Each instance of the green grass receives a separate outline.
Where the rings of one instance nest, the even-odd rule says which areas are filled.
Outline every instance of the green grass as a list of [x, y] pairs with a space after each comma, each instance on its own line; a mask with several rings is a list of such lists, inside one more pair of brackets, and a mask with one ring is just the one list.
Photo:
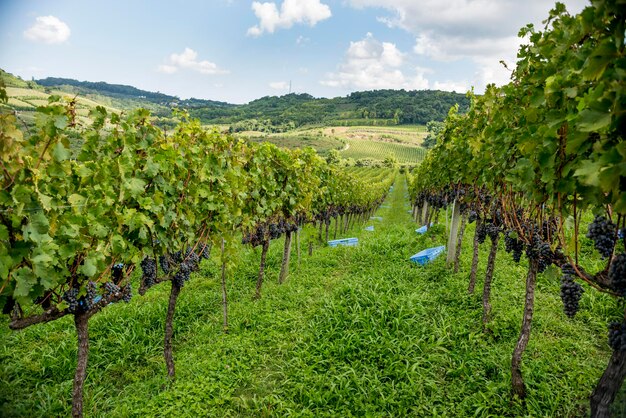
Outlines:
[[[290, 278], [285, 285], [276, 284], [283, 241], [276, 242], [271, 246], [262, 300], [252, 301], [260, 252], [242, 248], [236, 269], [229, 279], [230, 334], [221, 332], [220, 291], [216, 261], [207, 261], [182, 291], [175, 318], [174, 351], [177, 369], [176, 382], [167, 382], [162, 354], [163, 327], [169, 285], [161, 285], [128, 303], [110, 306], [90, 321], [91, 349], [85, 395], [85, 416], [105, 417], [188, 416], [302, 416], [306, 417], [393, 416], [485, 416], [574, 417], [588, 415], [587, 400], [610, 355], [606, 340], [606, 322], [619, 313], [613, 300], [586, 287], [580, 314], [571, 321], [562, 313], [557, 276], [549, 272], [539, 277], [535, 316], [531, 339], [521, 367], [530, 393], [525, 405], [510, 402], [510, 357], [519, 332], [523, 307], [525, 264], [515, 265], [502, 250], [498, 255], [492, 298], [493, 309], [492, 334], [481, 333], [481, 281], [475, 295], [467, 295], [467, 273], [470, 262], [472, 226], [468, 227], [460, 274], [453, 274], [445, 267], [443, 257], [424, 267], [414, 266], [406, 260], [420, 249], [445, 243], [444, 226], [434, 226], [425, 236], [415, 234], [404, 195], [407, 189], [400, 175], [392, 193], [377, 214], [383, 221], [372, 220], [374, 233], [357, 228], [347, 234], [361, 239], [357, 247], [328, 248], [317, 243], [312, 257], [306, 256], [306, 245], [316, 232], [308, 228], [303, 235], [303, 256], [299, 267], [294, 256]], [[17, 332], [10, 332], [4, 324], [0, 333], [0, 417], [69, 416], [76, 343], [71, 318]], [[481, 248], [480, 272], [484, 272], [488, 243]]]

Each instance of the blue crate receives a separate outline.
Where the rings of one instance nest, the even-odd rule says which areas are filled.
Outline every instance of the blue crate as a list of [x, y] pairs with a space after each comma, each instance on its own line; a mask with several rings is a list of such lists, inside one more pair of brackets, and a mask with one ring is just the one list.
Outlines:
[[344, 246], [356, 246], [358, 243], [358, 238], [343, 238], [345, 239], [340, 239], [328, 241], [328, 245], [331, 247]]
[[410, 257], [410, 261], [422, 265], [424, 265], [429, 262], [434, 260], [438, 256], [445, 251], [445, 246], [437, 246], [439, 247], [434, 247], [423, 250], [414, 255]]
[[367, 226], [365, 229], [365, 231], [374, 231], [374, 227], [373, 225], [371, 226]]
[[[419, 234], [423, 234], [427, 232], [428, 227], [425, 225], [415, 230], [415, 232]], [[434, 226], [433, 225], [431, 222], [430, 227]]]

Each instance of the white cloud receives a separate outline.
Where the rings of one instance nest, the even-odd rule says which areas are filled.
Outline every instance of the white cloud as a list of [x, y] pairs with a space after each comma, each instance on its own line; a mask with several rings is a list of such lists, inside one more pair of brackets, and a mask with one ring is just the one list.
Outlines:
[[182, 53], [178, 54], [174, 53], [170, 55], [167, 64], [159, 65], [157, 71], [168, 74], [172, 74], [176, 72], [180, 69], [186, 69], [209, 75], [226, 74], [229, 72], [228, 71], [221, 69], [214, 63], [205, 60], [199, 61], [197, 52], [190, 48], [186, 47]]
[[[445, 33], [449, 34], [497, 37], [515, 35], [520, 28], [531, 22], [538, 24], [548, 16], [548, 11], [554, 7], [554, 2], [542, 0], [454, 0], [448, 1], [430, 0], [348, 0], [352, 6], [357, 8], [372, 7], [388, 9], [393, 15], [381, 17], [389, 26], [400, 27], [416, 34], [425, 31], [433, 30], [439, 33]], [[564, 0], [569, 12], [577, 12], [589, 2], [587, 0]]]
[[172, 74], [178, 71], [178, 67], [170, 65], [164, 65], [159, 65], [158, 70], [160, 72], [168, 74]]
[[461, 36], [447, 36], [434, 33], [422, 33], [416, 38], [416, 42], [414, 48], [414, 52], [418, 54], [427, 56], [435, 60], [447, 62], [466, 58], [470, 58], [479, 61], [486, 58], [493, 59], [500, 57], [496, 62], [500, 60], [516, 56], [521, 40], [515, 36], [511, 36], [495, 38], [479, 37], [468, 38]]
[[25, 38], [35, 42], [42, 42], [48, 44], [63, 43], [70, 37], [71, 31], [67, 24], [54, 16], [41, 16], [36, 18], [36, 22], [29, 28], [23, 32]]
[[[498, 61], [503, 60], [513, 68], [516, 61], [516, 53], [522, 40], [516, 37], [519, 29], [529, 23], [543, 27], [541, 23], [547, 16], [554, 3], [543, 0], [454, 0], [448, 1], [432, 0], [348, 0], [351, 5], [356, 8], [372, 7], [385, 9], [391, 13], [378, 18], [389, 26], [403, 29], [415, 35], [416, 39], [413, 52], [436, 61], [447, 62], [466, 60], [472, 63], [477, 72], [473, 81], [479, 83], [479, 87], [483, 88], [487, 82], [506, 83], [510, 74]], [[577, 13], [587, 4], [587, 0], [563, 0], [571, 13]]]
[[284, 0], [280, 7], [280, 12], [276, 3], [272, 2], [261, 3], [256, 1], [252, 3], [252, 9], [259, 20], [259, 24], [249, 28], [247, 33], [251, 36], [259, 36], [265, 32], [272, 33], [277, 29], [282, 28], [289, 28], [296, 24], [308, 24], [312, 27], [321, 21], [330, 18], [332, 14], [329, 6], [320, 2], [320, 0]]
[[469, 89], [469, 88], [466, 82], [445, 81], [443, 82], [435, 81], [432, 87], [435, 90], [440, 90], [461, 93], [466, 93]]
[[288, 90], [289, 88], [289, 83], [285, 81], [278, 81], [276, 82], [270, 82], [269, 85], [272, 89], [279, 90]]
[[374, 38], [369, 32], [364, 39], [356, 42], [351, 42], [343, 62], [339, 66], [339, 72], [328, 74], [326, 79], [320, 82], [324, 86], [363, 89], [428, 89], [429, 82], [423, 75], [430, 70], [418, 67], [413, 70], [415, 74], [410, 76], [405, 75], [400, 68], [404, 62], [405, 55], [393, 43], [381, 42]]

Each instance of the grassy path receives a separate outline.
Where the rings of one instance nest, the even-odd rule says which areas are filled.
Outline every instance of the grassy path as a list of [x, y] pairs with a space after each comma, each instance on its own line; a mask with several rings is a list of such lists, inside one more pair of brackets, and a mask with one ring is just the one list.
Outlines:
[[[445, 243], [443, 228], [436, 226], [425, 236], [416, 235], [409, 214], [404, 177], [398, 176], [392, 193], [376, 214], [384, 219], [370, 222], [375, 231], [350, 231], [361, 240], [357, 247], [337, 248], [316, 247], [313, 257], [304, 256], [299, 267], [294, 266], [287, 284], [277, 285], [282, 239], [272, 245], [268, 259], [268, 274], [261, 301], [252, 302], [259, 254], [245, 248], [229, 283], [231, 333], [222, 334], [218, 265], [209, 262], [182, 290], [175, 318], [174, 352], [177, 368], [177, 381], [167, 383], [162, 356], [162, 341], [168, 286], [159, 287], [125, 305], [113, 305], [90, 321], [91, 352], [85, 398], [86, 416], [126, 417], [131, 416], [314, 416], [584, 416], [588, 397], [608, 359], [606, 340], [606, 319], [615, 312], [611, 301], [587, 290], [579, 316], [570, 322], [561, 311], [557, 278], [547, 274], [539, 279], [536, 318], [523, 369], [530, 396], [525, 406], [509, 402], [510, 356], [517, 337], [523, 304], [524, 265], [516, 266], [503, 251], [499, 256], [493, 290], [493, 335], [482, 334], [480, 294], [467, 295], [467, 273], [452, 274], [445, 268], [443, 256], [424, 269], [410, 264], [407, 257], [424, 248]], [[75, 361], [75, 337], [70, 317], [14, 334], [2, 326], [0, 352], [0, 416], [67, 416]], [[467, 239], [461, 267], [468, 271], [471, 253]]]

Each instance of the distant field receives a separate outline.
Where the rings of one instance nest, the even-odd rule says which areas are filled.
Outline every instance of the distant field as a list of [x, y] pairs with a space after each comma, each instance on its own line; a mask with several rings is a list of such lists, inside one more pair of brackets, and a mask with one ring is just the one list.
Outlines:
[[311, 147], [322, 155], [333, 149], [341, 150], [345, 147], [345, 143], [335, 138], [308, 131], [304, 133], [291, 133], [271, 134], [267, 135], [256, 132], [246, 132], [237, 134], [253, 142], [269, 142], [281, 147], [291, 149]]
[[417, 146], [367, 140], [360, 139], [358, 140], [348, 140], [347, 148], [341, 152], [342, 157], [347, 158], [352, 158], [356, 160], [366, 158], [381, 160], [389, 156], [393, 156], [397, 159], [399, 163], [418, 164], [424, 157], [425, 153], [425, 149]]
[[349, 140], [369, 140], [383, 142], [391, 142], [415, 145], [421, 145], [427, 134], [426, 127], [421, 125], [402, 125], [390, 127], [391, 126], [381, 127], [364, 126], [356, 127], [335, 127], [325, 128], [324, 133], [336, 136], [340, 139]]
[[382, 160], [389, 156], [393, 156], [402, 164], [417, 164], [423, 159], [425, 152], [421, 145], [426, 134], [426, 127], [418, 125], [406, 125], [408, 126], [380, 127], [363, 126], [349, 127], [333, 127], [306, 129], [277, 134], [266, 134], [259, 132], [244, 132], [237, 134], [254, 142], [268, 142], [291, 149], [310, 146], [323, 155], [331, 149], [340, 150], [342, 158]]
[[77, 109], [81, 110], [82, 109], [87, 111], [96, 107], [97, 106], [104, 106], [108, 111], [120, 112], [116, 108], [107, 106], [87, 98], [60, 91], [54, 90], [49, 94], [42, 91], [33, 89], [16, 87], [7, 87], [6, 90], [9, 97], [9, 104], [14, 106], [31, 107], [34, 109], [38, 106], [42, 106], [48, 104], [48, 98], [51, 95], [57, 95], [68, 98], [72, 98], [76, 97], [77, 103]]
[[366, 158], [378, 160], [382, 160], [389, 156], [394, 156], [401, 164], [417, 164], [423, 159], [425, 151], [421, 146], [426, 135], [426, 127], [419, 125], [402, 125], [398, 126], [374, 127], [369, 126], [361, 127], [332, 127], [324, 129], [325, 133], [332, 135], [345, 142], [346, 146], [340, 154], [345, 158], [352, 158], [356, 160]]

